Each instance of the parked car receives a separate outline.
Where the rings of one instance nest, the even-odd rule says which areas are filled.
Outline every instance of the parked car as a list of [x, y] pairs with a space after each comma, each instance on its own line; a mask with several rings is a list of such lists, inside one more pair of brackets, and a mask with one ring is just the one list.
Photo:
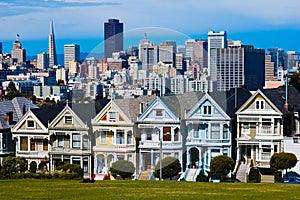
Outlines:
[[282, 179], [282, 183], [296, 184], [300, 184], [300, 179], [297, 177], [290, 177], [292, 178], [287, 178], [283, 180]]

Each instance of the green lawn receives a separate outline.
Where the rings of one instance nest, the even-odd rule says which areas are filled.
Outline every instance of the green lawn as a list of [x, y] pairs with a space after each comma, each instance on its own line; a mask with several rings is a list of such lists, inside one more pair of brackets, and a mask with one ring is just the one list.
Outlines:
[[188, 182], [166, 181], [101, 181], [93, 183], [79, 183], [79, 181], [59, 180], [0, 180], [0, 199], [58, 199], [97, 199], [101, 200], [106, 199], [184, 199], [214, 199], [218, 200], [227, 199], [261, 199], [265, 200], [272, 199], [279, 199], [283, 200], [290, 199], [300, 199], [300, 185], [284, 184], [268, 184], [224, 183], [204, 183]]

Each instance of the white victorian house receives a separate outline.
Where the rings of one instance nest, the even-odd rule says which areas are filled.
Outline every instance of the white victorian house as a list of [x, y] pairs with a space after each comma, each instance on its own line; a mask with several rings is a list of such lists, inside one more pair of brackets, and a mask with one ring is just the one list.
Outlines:
[[186, 141], [187, 155], [187, 170], [191, 168], [196, 168], [206, 173], [210, 171], [210, 162], [213, 157], [220, 155], [226, 155], [231, 157], [231, 150], [232, 146], [231, 139], [231, 119], [226, 113], [216, 102], [209, 94], [204, 94], [200, 100], [186, 113], [185, 120], [185, 124], [187, 127], [187, 137]]
[[180, 128], [180, 120], [178, 116], [172, 111], [160, 97], [156, 97], [148, 106], [144, 112], [139, 116], [137, 121], [140, 134], [140, 140], [138, 145], [139, 155], [139, 167], [140, 179], [149, 179], [153, 178], [152, 173], [154, 172], [155, 166], [160, 159], [168, 156], [176, 157], [182, 165], [183, 161], [183, 137]]
[[269, 168], [270, 166], [269, 162], [271, 157], [274, 153], [280, 153], [283, 149], [283, 122], [282, 118], [283, 114], [279, 108], [272, 102], [273, 99], [269, 99], [264, 93], [268, 93], [267, 89], [263, 91], [257, 90], [238, 110], [236, 113], [237, 117], [237, 129], [238, 133], [237, 138], [237, 162], [241, 161], [245, 163], [250, 166], [264, 168]]

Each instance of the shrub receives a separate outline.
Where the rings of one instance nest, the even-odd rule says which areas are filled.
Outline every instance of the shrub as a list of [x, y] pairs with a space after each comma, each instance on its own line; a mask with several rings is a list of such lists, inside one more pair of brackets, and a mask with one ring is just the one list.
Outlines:
[[230, 171], [234, 169], [234, 161], [232, 158], [225, 155], [220, 155], [213, 158], [212, 159], [210, 163], [210, 170], [211, 176], [216, 176], [221, 175], [223, 180], [224, 178], [225, 180], [226, 175], [229, 174]]
[[251, 168], [249, 174], [249, 182], [254, 183], [260, 183], [261, 179], [260, 170], [257, 168]]
[[110, 169], [111, 173], [114, 178], [117, 178], [118, 175], [120, 175], [122, 179], [130, 178], [134, 173], [135, 172], [135, 168], [132, 162], [125, 160], [119, 160], [113, 163]]
[[37, 167], [37, 163], [34, 161], [30, 163], [29, 171], [32, 173], [36, 173]]
[[209, 180], [209, 176], [206, 176], [202, 170], [197, 177], [196, 180], [198, 182], [208, 182]]
[[81, 165], [76, 164], [72, 164], [66, 163], [68, 164], [64, 164], [57, 167], [57, 170], [62, 170], [62, 172], [74, 173], [76, 174], [76, 178], [79, 177], [77, 178], [82, 178], [83, 176], [83, 169], [79, 166]]
[[[174, 157], [165, 157], [162, 161], [162, 178], [168, 178], [171, 180], [174, 176], [178, 175], [178, 174], [181, 170], [181, 165], [178, 159]], [[159, 178], [160, 174], [160, 163], [161, 161], [158, 161], [155, 168], [154, 175], [155, 177]]]
[[60, 176], [59, 172], [55, 171], [54, 173], [53, 171], [52, 177], [55, 178], [59, 178]]
[[277, 182], [281, 182], [282, 180], [282, 171], [276, 170], [278, 171], [274, 171], [274, 181]]

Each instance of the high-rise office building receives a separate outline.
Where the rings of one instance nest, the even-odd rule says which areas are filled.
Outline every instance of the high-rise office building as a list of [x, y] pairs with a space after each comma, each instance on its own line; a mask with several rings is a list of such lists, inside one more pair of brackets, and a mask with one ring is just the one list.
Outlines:
[[25, 62], [26, 60], [26, 50], [22, 48], [22, 45], [20, 41], [18, 40], [17, 40], [13, 43], [13, 47], [11, 53], [12, 63], [17, 64], [21, 64]]
[[208, 76], [212, 77], [211, 78], [211, 80], [215, 81], [217, 79], [216, 66], [216, 49], [219, 48], [227, 48], [227, 35], [225, 31], [218, 32], [210, 31], [208, 33], [208, 62], [207, 60], [208, 66]]
[[244, 86], [250, 90], [262, 89], [265, 83], [265, 50], [261, 49], [256, 49], [252, 46], [243, 45], [239, 48], [215, 48], [216, 58], [215, 66], [216, 68], [216, 79], [214, 83], [218, 91], [227, 91], [233, 88]]
[[53, 25], [53, 21], [51, 19], [50, 24], [50, 26], [48, 42], [48, 49], [49, 63], [49, 67], [51, 67], [52, 69], [53, 66], [58, 64], [57, 59], [56, 51], [55, 40]]
[[80, 62], [80, 46], [77, 44], [68, 44], [64, 45], [64, 66], [67, 70], [69, 68], [69, 64], [71, 61]]
[[111, 58], [113, 52], [118, 52], [123, 50], [123, 23], [120, 23], [118, 19], [109, 19], [107, 23], [106, 21], [104, 24], [104, 54], [105, 58]]
[[271, 61], [271, 55], [265, 55], [265, 81], [271, 81], [275, 80], [274, 75], [274, 62]]
[[199, 63], [201, 69], [206, 68], [207, 68], [207, 50], [207, 41], [205, 40], [196, 40], [193, 46], [193, 55], [191, 61], [194, 62]]
[[274, 62], [274, 75], [277, 75], [278, 68], [280, 67], [284, 67], [284, 50], [281, 48], [269, 48], [268, 50], [268, 54], [271, 55], [271, 61]]
[[37, 57], [37, 68], [43, 70], [48, 68], [49, 66], [49, 61], [48, 54], [45, 52], [38, 54]]
[[287, 51], [284, 57], [284, 69], [291, 69], [298, 66], [297, 65], [297, 64], [299, 60], [299, 58], [298, 54], [294, 51]]
[[3, 51], [2, 48], [2, 42], [0, 42], [0, 53], [1, 55]]

